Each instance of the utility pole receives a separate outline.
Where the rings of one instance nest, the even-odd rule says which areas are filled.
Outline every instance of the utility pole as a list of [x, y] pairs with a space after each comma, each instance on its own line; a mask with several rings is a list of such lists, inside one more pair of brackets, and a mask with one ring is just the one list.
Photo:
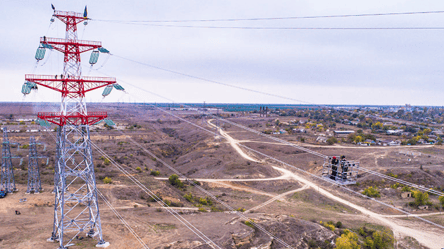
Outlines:
[[32, 193], [30, 192], [38, 193], [43, 190], [42, 189], [41, 185], [40, 172], [38, 163], [38, 159], [44, 158], [48, 158], [44, 156], [39, 156], [37, 153], [37, 146], [38, 144], [33, 136], [31, 136], [30, 139], [29, 149], [28, 166], [28, 182], [27, 189], [26, 193]]
[[89, 126], [107, 118], [107, 112], [87, 112], [85, 97], [86, 93], [99, 88], [106, 87], [102, 96], [107, 96], [113, 87], [119, 90], [125, 90], [116, 83], [116, 79], [111, 77], [86, 77], [81, 75], [81, 59], [80, 54], [89, 51], [96, 50], [102, 53], [109, 53], [99, 41], [78, 40], [77, 31], [77, 24], [82, 22], [86, 25], [88, 20], [86, 8], [83, 14], [70, 11], [57, 11], [53, 6], [54, 12], [53, 17], [58, 19], [66, 25], [65, 38], [57, 38], [41, 37], [40, 42], [42, 47], [55, 50], [64, 54], [64, 61], [63, 72], [59, 77], [52, 75], [25, 75], [26, 84], [34, 83], [61, 93], [60, 112], [38, 112], [38, 118], [57, 125], [56, 158], [54, 185], [55, 200], [53, 230], [52, 234], [48, 241], [60, 243], [60, 249], [73, 245], [72, 241], [79, 233], [84, 233], [88, 236], [98, 238], [97, 247], [106, 247], [110, 244], [104, 241], [102, 233], [91, 144]]
[[3, 188], [5, 192], [10, 193], [14, 193], [12, 192], [17, 191], [15, 183], [14, 172], [12, 163], [12, 159], [15, 158], [20, 158], [12, 155], [10, 149], [11, 142], [9, 141], [7, 127], [4, 127], [3, 130], [2, 153], [1, 179], [2, 190]]

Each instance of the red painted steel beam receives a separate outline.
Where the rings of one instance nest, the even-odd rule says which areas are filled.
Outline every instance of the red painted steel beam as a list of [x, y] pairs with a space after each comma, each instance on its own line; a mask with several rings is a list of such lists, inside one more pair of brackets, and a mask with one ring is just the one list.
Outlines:
[[84, 76], [78, 77], [61, 78], [62, 75], [43, 75], [25, 74], [25, 80], [27, 81], [36, 83], [38, 85], [43, 86], [56, 91], [61, 92], [63, 97], [68, 97], [73, 98], [84, 97], [85, 93], [103, 87], [114, 84], [116, 83], [116, 79], [112, 77], [96, 77]]
[[[77, 53], [81, 53], [89, 51], [97, 48], [102, 47], [102, 43], [100, 41], [96, 41], [76, 40], [76, 41], [68, 39], [57, 38], [41, 37], [40, 39], [40, 43], [51, 45], [54, 49], [60, 52], [64, 53], [66, 52], [75, 54]], [[77, 52], [77, 49], [74, 48], [79, 48]]]
[[69, 125], [91, 125], [96, 123], [106, 118], [107, 118], [107, 112], [91, 112], [86, 115], [80, 113], [76, 113], [68, 115], [64, 115], [60, 112], [39, 112], [37, 116], [41, 119], [55, 124], [60, 126]]

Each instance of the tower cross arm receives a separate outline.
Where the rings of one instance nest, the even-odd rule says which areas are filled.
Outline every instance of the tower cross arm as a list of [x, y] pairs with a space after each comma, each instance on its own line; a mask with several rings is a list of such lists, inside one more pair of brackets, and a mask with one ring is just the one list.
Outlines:
[[105, 86], [112, 85], [116, 83], [116, 79], [112, 77], [105, 77], [75, 76], [51, 75], [43, 75], [25, 74], [25, 81], [36, 83], [38, 85], [43, 86], [48, 88], [62, 93], [62, 96], [77, 97], [84, 97], [85, 93]]
[[76, 40], [59, 38], [55, 38], [45, 37], [45, 36], [40, 38], [40, 43], [47, 45], [49, 45], [56, 50], [63, 53], [68, 52], [76, 52], [72, 49], [78, 47], [80, 53], [86, 52], [97, 48], [102, 47], [102, 43], [99, 41]]

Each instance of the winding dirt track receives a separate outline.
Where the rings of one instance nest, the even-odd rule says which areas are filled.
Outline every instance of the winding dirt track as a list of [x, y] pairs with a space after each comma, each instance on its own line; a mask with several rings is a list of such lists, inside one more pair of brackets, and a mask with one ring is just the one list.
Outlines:
[[[402, 236], [408, 236], [416, 239], [420, 243], [425, 246], [434, 249], [439, 249], [444, 247], [443, 231], [437, 231], [440, 229], [435, 229], [431, 230], [430, 227], [424, 224], [410, 221], [404, 221], [398, 220], [394, 221], [389, 219], [389, 217], [399, 217], [397, 216], [389, 216], [378, 214], [358, 205], [334, 195], [316, 184], [288, 170], [273, 165], [273, 169], [280, 171], [286, 178], [290, 177], [297, 181], [315, 189], [321, 194], [333, 200], [341, 203], [357, 210], [363, 214], [373, 219], [379, 223], [390, 227], [394, 233], [395, 237]], [[243, 158], [257, 162], [259, 160], [254, 159], [241, 150], [237, 143], [239, 142], [234, 139], [221, 129], [220, 130], [220, 134], [225, 137], [230, 144]], [[270, 203], [278, 198], [276, 196], [265, 203]], [[207, 122], [214, 127], [210, 120]], [[214, 179], [205, 179], [208, 180], [216, 180]], [[270, 181], [270, 178], [266, 179]], [[400, 217], [406, 217], [404, 215]]]

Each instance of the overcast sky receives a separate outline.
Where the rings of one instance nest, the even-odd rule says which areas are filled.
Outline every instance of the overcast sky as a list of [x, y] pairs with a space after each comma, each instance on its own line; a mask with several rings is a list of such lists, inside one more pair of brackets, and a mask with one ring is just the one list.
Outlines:
[[[87, 101], [169, 102], [159, 97], [142, 91], [132, 86], [142, 88], [178, 102], [261, 103], [284, 103], [295, 104], [299, 102], [259, 94], [178, 75], [134, 63], [120, 58], [122, 57], [198, 77], [265, 92], [311, 103], [322, 104], [431, 105], [443, 105], [444, 80], [444, 30], [279, 30], [223, 29], [195, 28], [123, 24], [127, 21], [215, 19], [308, 16], [400, 12], [439, 11], [444, 9], [444, 1], [327, 1], [256, 1], [249, 0], [199, 1], [92, 1], [0, 0], [0, 100], [5, 101], [60, 101], [59, 95], [43, 88], [25, 98], [20, 93], [25, 73], [46, 74], [60, 74], [62, 70], [62, 55], [55, 51], [47, 51], [46, 56], [37, 66], [34, 57], [41, 36], [64, 38], [64, 26], [58, 19], [50, 26], [50, 19], [52, 14], [51, 3], [59, 10], [82, 12], [86, 4], [91, 20], [87, 26], [80, 24], [78, 28], [79, 39], [100, 41], [114, 55], [108, 56], [101, 53], [99, 61], [91, 71], [88, 63], [90, 52], [83, 55], [83, 75], [114, 76], [127, 90], [127, 94], [113, 91], [109, 97], [101, 99], [101, 90], [87, 96]], [[268, 27], [444, 27], [444, 14], [409, 15], [260, 21], [210, 22], [155, 23], [173, 25]]]

